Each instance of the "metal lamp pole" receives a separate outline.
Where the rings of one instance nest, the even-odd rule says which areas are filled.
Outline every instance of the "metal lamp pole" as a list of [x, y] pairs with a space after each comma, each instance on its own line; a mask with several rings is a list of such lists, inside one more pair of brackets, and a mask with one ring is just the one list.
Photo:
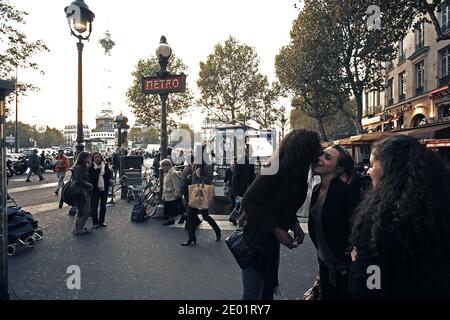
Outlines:
[[9, 300], [8, 279], [8, 259], [7, 255], [8, 239], [8, 228], [6, 207], [7, 193], [6, 162], [5, 131], [6, 111], [4, 101], [7, 95], [8, 95], [15, 90], [15, 82], [0, 80], [0, 300]]
[[[167, 135], [167, 102], [169, 94], [167, 93], [160, 93], [161, 103], [161, 145], [160, 160], [166, 159], [167, 157], [168, 138]], [[165, 36], [162, 36], [160, 40], [160, 44], [156, 51], [156, 53], [160, 67], [160, 70], [158, 75], [161, 79], [171, 74], [167, 70], [167, 66], [172, 53], [171, 47], [167, 44], [167, 40]], [[159, 195], [160, 201], [162, 198], [162, 194], [164, 179], [164, 172], [160, 167], [160, 186]]]
[[[65, 8], [66, 18], [67, 18], [72, 35], [78, 39], [77, 47], [78, 55], [78, 95], [77, 118], [77, 138], [76, 153], [78, 154], [84, 150], [83, 140], [84, 142], [83, 121], [83, 113], [82, 70], [82, 54], [84, 46], [81, 40], [88, 40], [92, 32], [92, 23], [95, 17], [94, 13], [89, 8], [83, 0], [76, 0], [71, 3], [71, 5]], [[86, 36], [86, 32], [88, 32]]]

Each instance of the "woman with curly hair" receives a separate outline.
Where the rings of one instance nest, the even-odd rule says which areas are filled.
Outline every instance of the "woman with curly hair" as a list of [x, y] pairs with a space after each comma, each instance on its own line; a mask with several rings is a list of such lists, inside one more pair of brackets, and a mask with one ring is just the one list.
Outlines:
[[[242, 270], [243, 290], [242, 300], [272, 300], [278, 284], [278, 273], [280, 250], [280, 243], [290, 249], [296, 248], [303, 240], [304, 234], [297, 219], [296, 214], [306, 198], [308, 173], [311, 165], [316, 163], [322, 152], [319, 135], [315, 132], [307, 130], [293, 130], [282, 141], [278, 151], [270, 163], [270, 168], [263, 168], [262, 173], [258, 176], [245, 193], [241, 203], [247, 220], [243, 231], [259, 248], [257, 258], [249, 266]], [[295, 239], [290, 236], [288, 230], [293, 230]], [[278, 167], [278, 170], [270, 170]]]
[[365, 299], [370, 298], [396, 299], [413, 298], [450, 298], [450, 171], [439, 157], [419, 143], [416, 139], [406, 136], [394, 136], [375, 145], [371, 155], [371, 166], [369, 173], [373, 182], [373, 190], [369, 192], [359, 207], [352, 233], [351, 241], [353, 245], [352, 260], [349, 275], [349, 288], [353, 297]]

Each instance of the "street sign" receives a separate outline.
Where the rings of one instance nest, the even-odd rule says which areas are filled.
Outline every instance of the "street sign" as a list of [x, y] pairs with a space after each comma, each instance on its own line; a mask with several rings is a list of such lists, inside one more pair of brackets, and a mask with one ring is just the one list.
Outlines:
[[6, 139], [6, 143], [13, 144], [15, 141], [15, 137], [11, 136], [7, 136]]
[[169, 75], [162, 77], [142, 77], [142, 93], [149, 94], [175, 93], [176, 93], [185, 91], [186, 87], [186, 75], [182, 74], [178, 75]]

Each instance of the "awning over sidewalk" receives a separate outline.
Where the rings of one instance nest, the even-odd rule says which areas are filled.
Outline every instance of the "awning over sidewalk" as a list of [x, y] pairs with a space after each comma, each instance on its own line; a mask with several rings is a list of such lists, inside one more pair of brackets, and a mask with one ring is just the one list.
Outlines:
[[410, 136], [420, 140], [425, 139], [446, 139], [450, 138], [450, 121], [448, 122], [442, 123], [429, 125], [414, 129], [400, 130], [396, 132], [396, 133]]
[[387, 132], [372, 132], [374, 133], [370, 133], [358, 135], [350, 137], [350, 141], [353, 143], [364, 143], [377, 141], [391, 136], [393, 135], [393, 133]]

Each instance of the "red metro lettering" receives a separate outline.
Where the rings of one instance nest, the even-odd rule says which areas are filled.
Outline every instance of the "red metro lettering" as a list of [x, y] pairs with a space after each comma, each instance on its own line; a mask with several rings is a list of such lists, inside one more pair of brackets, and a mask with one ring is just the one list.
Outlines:
[[165, 79], [167, 80], [160, 79], [156, 79], [146, 80], [145, 86], [145, 90], [150, 90], [148, 91], [157, 90], [172, 90], [180, 88], [180, 80], [176, 78], [172, 78], [174, 79]]

